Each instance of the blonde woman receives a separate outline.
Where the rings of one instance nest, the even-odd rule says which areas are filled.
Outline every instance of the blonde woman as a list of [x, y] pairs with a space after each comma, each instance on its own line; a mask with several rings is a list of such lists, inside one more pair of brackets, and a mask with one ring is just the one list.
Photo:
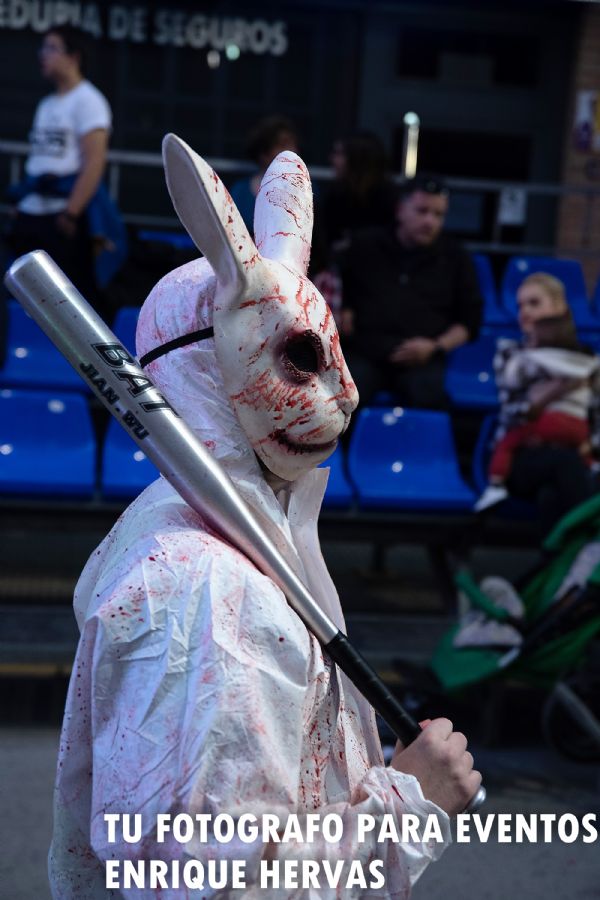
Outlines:
[[[516, 357], [537, 344], [535, 338], [542, 320], [569, 319], [574, 329], [562, 282], [547, 273], [539, 272], [526, 277], [517, 291], [518, 318], [522, 340], [500, 340], [494, 362], [500, 402], [499, 424], [494, 440], [496, 448], [505, 438], [507, 433], [533, 420], [550, 404], [555, 403], [579, 385], [581, 378], [581, 366], [569, 369], [569, 350], [562, 351], [565, 357], [561, 376], [552, 371], [521, 369], [529, 374], [521, 378], [514, 378]], [[546, 533], [562, 515], [589, 497], [593, 491], [589, 464], [577, 448], [554, 440], [541, 440], [538, 434], [517, 447], [505, 485], [489, 487], [475, 508], [480, 511], [510, 495], [534, 502], [537, 507], [542, 533]], [[592, 445], [598, 428], [596, 402], [590, 405]]]

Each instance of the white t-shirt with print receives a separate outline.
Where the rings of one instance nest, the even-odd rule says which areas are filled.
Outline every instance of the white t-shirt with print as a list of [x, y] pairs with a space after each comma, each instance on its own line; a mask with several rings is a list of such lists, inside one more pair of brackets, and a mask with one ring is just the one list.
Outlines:
[[[112, 121], [111, 110], [107, 100], [99, 90], [85, 79], [65, 94], [52, 94], [44, 98], [37, 107], [30, 136], [30, 153], [25, 168], [28, 175], [54, 174], [59, 176], [76, 174], [81, 168], [80, 138], [98, 128], [109, 129]], [[28, 194], [19, 205], [20, 210], [34, 215], [55, 213], [65, 208], [67, 202], [65, 198], [46, 197], [38, 194]]]

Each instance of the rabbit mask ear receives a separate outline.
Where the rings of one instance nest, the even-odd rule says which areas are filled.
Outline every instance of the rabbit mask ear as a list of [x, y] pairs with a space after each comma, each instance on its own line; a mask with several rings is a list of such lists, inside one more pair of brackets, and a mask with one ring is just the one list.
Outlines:
[[257, 250], [239, 213], [228, 192], [213, 169], [183, 141], [174, 134], [167, 134], [163, 140], [163, 159], [167, 185], [175, 211], [195, 244], [208, 260], [216, 275], [219, 287], [226, 290], [228, 297], [236, 296], [244, 290], [246, 283], [245, 268], [257, 259]]
[[300, 275], [306, 275], [310, 254], [313, 220], [313, 202], [311, 184], [307, 168], [299, 156], [291, 151], [284, 151], [273, 160], [263, 177], [255, 205], [254, 224], [256, 244], [261, 256], [283, 263]]

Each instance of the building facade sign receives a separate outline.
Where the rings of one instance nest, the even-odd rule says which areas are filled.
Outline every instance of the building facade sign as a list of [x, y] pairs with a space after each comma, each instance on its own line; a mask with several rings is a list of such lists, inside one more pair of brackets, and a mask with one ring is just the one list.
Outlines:
[[129, 41], [133, 43], [150, 43], [161, 46], [189, 47], [193, 49], [224, 50], [229, 46], [235, 46], [242, 52], [280, 56], [287, 52], [288, 40], [286, 23], [281, 20], [269, 22], [261, 18], [223, 17], [168, 7], [156, 8], [141, 4], [135, 6], [112, 4], [61, 2], [53, 0], [0, 0], [0, 29], [20, 30], [27, 29], [42, 33], [52, 26], [71, 25], [80, 28], [95, 38], [107, 38], [112, 41]]

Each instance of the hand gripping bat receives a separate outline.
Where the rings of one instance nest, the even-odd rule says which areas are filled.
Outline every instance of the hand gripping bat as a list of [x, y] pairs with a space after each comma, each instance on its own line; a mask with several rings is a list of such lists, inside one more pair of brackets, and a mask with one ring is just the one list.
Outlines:
[[[229, 477], [155, 386], [138, 364], [45, 251], [37, 250], [16, 259], [5, 277], [6, 286], [81, 376], [95, 394], [191, 508], [198, 512], [206, 523], [235, 546], [281, 589], [290, 605], [321, 644], [324, 650], [349, 678], [405, 745], [411, 743], [421, 732], [420, 726], [395, 698], [370, 666], [317, 604], [305, 586], [258, 524]], [[485, 788], [481, 787], [468, 806], [469, 812], [480, 807], [486, 796]]]

